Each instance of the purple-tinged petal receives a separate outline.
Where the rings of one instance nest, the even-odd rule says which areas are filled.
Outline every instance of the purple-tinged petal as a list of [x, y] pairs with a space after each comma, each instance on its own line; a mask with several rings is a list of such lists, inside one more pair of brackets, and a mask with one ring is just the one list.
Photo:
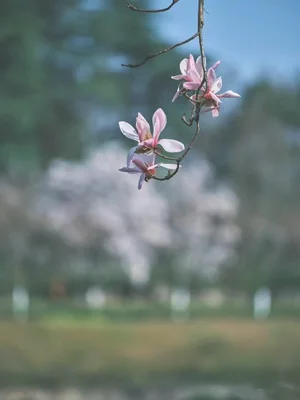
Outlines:
[[172, 102], [176, 102], [174, 101], [179, 97], [180, 93], [180, 89], [181, 83], [178, 87], [176, 92], [172, 99]]
[[136, 165], [142, 172], [147, 173], [148, 169], [149, 166], [154, 165], [156, 155], [153, 153], [149, 154], [142, 154], [137, 155], [132, 159], [132, 163]]
[[184, 144], [176, 140], [170, 139], [162, 139], [158, 141], [158, 144], [163, 147], [165, 151], [172, 153], [175, 153], [183, 151], [185, 148]]
[[151, 154], [147, 156], [146, 161], [145, 161], [148, 166], [154, 165], [155, 163], [156, 155], [155, 153], [151, 153]]
[[188, 60], [186, 57], [185, 59], [183, 59], [180, 63], [179, 67], [182, 74], [182, 75], [186, 75], [187, 72]]
[[135, 129], [129, 123], [122, 121], [120, 121], [119, 124], [120, 129], [124, 136], [125, 136], [130, 139], [137, 141], [139, 141], [139, 138], [137, 133]]
[[160, 107], [153, 115], [153, 131], [154, 145], [156, 145], [161, 132], [162, 132], [165, 127], [167, 122], [167, 118], [165, 113], [164, 112]]
[[129, 167], [132, 160], [135, 154], [135, 152], [138, 147], [139, 146], [134, 146], [136, 147], [132, 147], [129, 151], [127, 158], [127, 167]]
[[135, 164], [140, 171], [141, 172], [145, 172], [143, 173], [147, 172], [147, 167], [141, 158], [134, 158], [133, 160], [132, 158], [132, 163]]
[[146, 176], [144, 172], [142, 175], [141, 173], [141, 175], [138, 182], [138, 190], [142, 189], [142, 187], [145, 181], [145, 176]]
[[218, 78], [217, 78], [211, 88], [211, 92], [213, 92], [215, 94], [219, 92], [222, 87], [222, 78], [220, 77]]
[[141, 171], [137, 168], [125, 167], [123, 167], [119, 169], [119, 171], [124, 172], [131, 174], [141, 173]]
[[151, 165], [153, 165], [155, 160], [156, 155], [152, 152], [151, 154], [136, 154], [133, 159], [134, 160], [138, 159], [139, 160], [144, 164]]
[[242, 97], [238, 94], [230, 90], [222, 94], [219, 94], [218, 97], [225, 98], [238, 98]]

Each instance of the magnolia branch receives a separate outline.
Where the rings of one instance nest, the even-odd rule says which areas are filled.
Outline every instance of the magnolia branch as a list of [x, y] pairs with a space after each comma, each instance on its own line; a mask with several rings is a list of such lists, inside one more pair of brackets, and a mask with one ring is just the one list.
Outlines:
[[200, 123], [198, 119], [197, 124], [196, 132], [192, 140], [185, 150], [181, 157], [179, 157], [178, 161], [180, 162], [184, 159], [195, 143], [200, 133]]
[[[200, 132], [199, 116], [201, 111], [202, 103], [198, 101], [199, 93], [203, 86], [207, 89], [207, 76], [206, 61], [204, 49], [202, 32], [204, 24], [204, 0], [198, 0], [198, 32], [187, 39], [177, 43], [154, 54], [146, 56], [144, 60], [136, 64], [122, 64], [122, 66], [130, 68], [136, 68], [141, 66], [151, 59], [155, 58], [189, 42], [198, 37], [203, 74], [203, 78], [196, 92], [195, 102], [193, 99], [192, 101], [193, 107], [190, 118], [187, 120], [185, 115], [183, 115], [182, 120], [186, 125], [191, 126], [196, 122], [196, 132], [190, 143], [186, 148], [181, 156], [177, 158], [166, 155], [156, 148], [154, 148], [153, 152], [160, 157], [166, 160], [175, 161], [177, 165], [173, 172], [169, 171], [165, 177], [161, 178], [154, 175], [144, 178], [147, 182], [151, 179], [162, 181], [169, 180], [175, 176], [179, 170], [181, 161], [185, 158], [195, 143]], [[127, 7], [134, 11], [149, 13], [155, 13], [164, 12], [169, 10], [180, 0], [173, 0], [168, 7], [160, 9], [148, 10], [138, 8], [128, 1], [127, 2]], [[190, 101], [192, 100], [186, 94], [186, 90], [181, 88], [180, 93]]]
[[141, 9], [135, 6], [128, 1], [127, 2], [127, 7], [133, 11], [141, 12], [146, 13], [158, 13], [167, 11], [171, 9], [175, 4], [179, 2], [179, 0], [173, 0], [171, 4], [168, 6], [164, 8], [160, 9], [146, 10], [148, 9]]
[[177, 47], [181, 46], [193, 40], [198, 36], [199, 36], [199, 32], [196, 33], [187, 39], [181, 42], [179, 42], [174, 45], [160, 51], [160, 52], [150, 55], [147, 56], [142, 62], [135, 64], [122, 64], [120, 65], [126, 67], [131, 68], [136, 68], [141, 66], [151, 59], [166, 53], [176, 48]]
[[[179, 170], [180, 164], [187, 155], [194, 145], [200, 133], [200, 122], [199, 122], [202, 105], [199, 101], [197, 101], [200, 91], [204, 85], [207, 89], [207, 73], [206, 60], [203, 42], [203, 35], [202, 33], [204, 25], [204, 0], [198, 0], [198, 34], [197, 34], [199, 41], [200, 53], [203, 72], [203, 78], [201, 83], [199, 87], [196, 92], [196, 101], [193, 102], [194, 104], [192, 112], [191, 117], [187, 120], [185, 115], [183, 115], [182, 120], [186, 125], [191, 126], [196, 122], [196, 131], [194, 137], [181, 156], [177, 158], [166, 156], [162, 154], [156, 153], [161, 157], [167, 160], [172, 160], [177, 162], [177, 167], [172, 173], [168, 173], [164, 178], [160, 178], [154, 177], [152, 178], [161, 181], [168, 180], [175, 176]], [[188, 96], [186, 96], [189, 100]]]
[[200, 52], [201, 59], [203, 71], [203, 80], [200, 87], [198, 88], [197, 93], [196, 100], [203, 85], [207, 83], [207, 73], [206, 58], [204, 48], [203, 39], [203, 35], [202, 33], [204, 25], [204, 0], [198, 0], [198, 30], [199, 34], [198, 36]]
[[[241, 95], [230, 90], [220, 94], [219, 92], [222, 86], [222, 78], [216, 76], [215, 70], [221, 62], [219, 60], [207, 70], [206, 59], [203, 41], [204, 13], [204, 0], [198, 0], [197, 23], [197, 33], [185, 40], [149, 56], [137, 64], [121, 64], [126, 67], [136, 68], [141, 66], [153, 58], [157, 57], [193, 40], [198, 37], [200, 56], [195, 60], [192, 54], [180, 62], [180, 74], [170, 77], [177, 81], [181, 81], [174, 96], [172, 102], [181, 94], [191, 105], [191, 112], [189, 118], [184, 114], [181, 119], [188, 126], [196, 125], [196, 131], [190, 142], [186, 147], [180, 141], [171, 139], [159, 139], [160, 134], [167, 124], [167, 118], [165, 112], [160, 108], [155, 111], [152, 118], [153, 122], [153, 136], [150, 130], [149, 123], [139, 112], [136, 121], [136, 129], [123, 120], [118, 123], [123, 134], [130, 139], [137, 141], [138, 145], [130, 150], [127, 160], [127, 167], [123, 167], [119, 171], [130, 173], [141, 173], [137, 188], [141, 189], [143, 182], [147, 182], [152, 179], [160, 181], [169, 180], [175, 176], [179, 170], [182, 162], [195, 144], [200, 133], [200, 114], [211, 111], [213, 117], [218, 117], [220, 108], [221, 98], [235, 98]], [[154, 10], [146, 10], [137, 8], [127, 1], [127, 6], [133, 11], [158, 13], [170, 10], [180, 0], [172, 0], [168, 7]], [[156, 168], [164, 168], [169, 171], [163, 178], [156, 175]], [[156, 155], [165, 160], [172, 161], [174, 163], [155, 162]], [[172, 154], [177, 153], [182, 155], [177, 157], [166, 155], [165, 152]]]

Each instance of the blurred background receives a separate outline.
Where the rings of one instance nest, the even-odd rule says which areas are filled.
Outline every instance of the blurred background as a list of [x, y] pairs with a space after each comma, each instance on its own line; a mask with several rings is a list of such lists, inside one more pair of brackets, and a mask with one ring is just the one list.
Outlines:
[[[119, 173], [132, 144], [122, 136], [118, 126], [119, 119], [133, 124], [138, 111], [150, 120], [155, 109], [162, 106], [169, 118], [165, 136], [188, 143], [194, 132], [181, 122], [181, 117], [190, 107], [183, 98], [170, 103], [178, 85], [170, 77], [178, 73], [180, 59], [199, 52], [196, 41], [155, 59], [136, 69], [121, 68], [121, 63], [134, 63], [196, 32], [197, 0], [181, 0], [166, 14], [143, 14], [130, 11], [123, 0], [2, 0], [0, 4], [0, 390], [0, 399], [68, 399], [165, 399], [188, 400], [213, 399], [298, 400], [300, 396], [300, 146], [299, 23], [300, 3], [296, 0], [280, 2], [254, 0], [206, 1], [204, 40], [209, 65], [221, 58], [218, 74], [222, 76], [225, 90], [234, 90], [242, 95], [241, 99], [224, 100], [219, 119], [203, 114], [201, 137], [176, 177], [168, 182], [150, 182], [139, 192], [135, 177]], [[140, 0], [133, 3], [142, 8], [167, 6], [170, 2]]]

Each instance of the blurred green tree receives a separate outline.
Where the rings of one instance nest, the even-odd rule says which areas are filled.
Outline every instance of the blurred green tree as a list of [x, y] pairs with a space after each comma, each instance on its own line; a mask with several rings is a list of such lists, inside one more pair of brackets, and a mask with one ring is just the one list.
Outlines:
[[298, 183], [300, 178], [300, 119], [298, 111], [300, 104], [300, 94], [299, 87], [292, 87], [287, 84], [277, 85], [261, 80], [249, 87], [244, 93], [241, 108], [230, 116], [226, 124], [210, 133], [211, 140], [205, 141], [206, 153], [216, 167], [219, 178], [228, 180], [236, 191], [240, 200], [239, 224], [243, 233], [236, 265], [224, 271], [224, 278], [229, 285], [246, 289], [252, 292], [262, 285], [269, 285], [276, 293], [286, 287], [293, 287], [299, 285], [300, 229], [300, 212], [299, 208], [300, 192]]
[[[167, 46], [157, 35], [153, 22], [153, 15], [134, 13], [127, 9], [125, 2], [114, 0], [109, 1], [55, 0], [50, 2], [46, 0], [3, 0], [0, 6], [1, 20], [0, 39], [0, 138], [1, 142], [0, 159], [0, 171], [21, 172], [30, 171], [46, 167], [51, 160], [58, 157], [69, 159], [81, 157], [85, 151], [109, 138], [121, 135], [116, 124], [119, 119], [133, 119], [139, 110], [150, 118], [157, 107], [164, 107], [168, 114], [172, 131], [178, 134], [179, 117], [182, 113], [180, 102], [174, 105], [170, 101], [177, 84], [168, 77], [176, 72], [180, 57], [176, 52], [156, 59], [137, 69], [121, 68], [121, 62], [138, 62], [146, 56]], [[150, 3], [144, 0], [140, 6], [147, 7]], [[185, 129], [182, 123], [180, 130]]]

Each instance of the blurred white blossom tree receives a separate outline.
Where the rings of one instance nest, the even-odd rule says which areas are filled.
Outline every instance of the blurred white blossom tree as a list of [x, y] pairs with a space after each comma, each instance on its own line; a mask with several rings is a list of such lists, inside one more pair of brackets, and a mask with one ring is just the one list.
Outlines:
[[149, 277], [150, 269], [154, 264], [159, 265], [160, 261], [156, 256], [165, 252], [172, 254], [177, 266], [185, 273], [192, 269], [211, 276], [233, 255], [235, 244], [239, 237], [239, 231], [234, 222], [238, 207], [237, 198], [229, 188], [213, 184], [213, 176], [210, 166], [204, 161], [198, 161], [184, 166], [178, 175], [178, 179], [171, 181], [166, 186], [156, 183], [146, 184], [143, 191], [136, 192], [136, 181], [129, 176], [120, 174], [117, 167], [123, 164], [127, 152], [117, 144], [112, 143], [93, 152], [82, 164], [56, 160], [49, 168], [36, 192], [35, 200], [32, 204], [32, 216], [40, 228], [58, 236], [69, 246], [84, 253], [94, 248], [104, 264], [116, 263], [122, 266], [134, 284], [145, 283]]

